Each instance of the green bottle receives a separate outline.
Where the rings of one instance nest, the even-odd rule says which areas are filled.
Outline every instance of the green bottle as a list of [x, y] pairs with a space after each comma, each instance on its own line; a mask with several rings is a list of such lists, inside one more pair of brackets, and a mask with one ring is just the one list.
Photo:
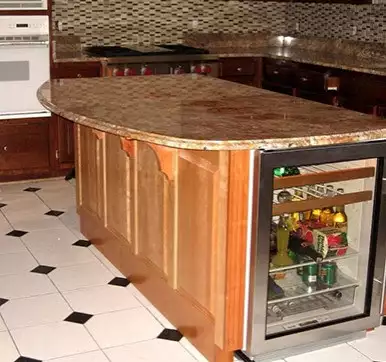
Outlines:
[[290, 257], [288, 254], [288, 245], [290, 234], [289, 221], [288, 223], [289, 214], [284, 214], [280, 216], [280, 217], [277, 229], [277, 253], [272, 259], [272, 264], [277, 267], [282, 267], [292, 265], [294, 261]]

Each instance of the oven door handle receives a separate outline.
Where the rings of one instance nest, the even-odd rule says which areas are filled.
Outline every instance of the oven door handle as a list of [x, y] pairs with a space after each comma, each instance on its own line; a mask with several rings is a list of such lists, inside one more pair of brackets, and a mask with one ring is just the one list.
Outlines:
[[9, 41], [11, 42], [0, 42], [0, 48], [3, 47], [23, 46], [49, 46], [49, 41], [30, 41], [20, 42], [14, 41], [16, 42]]

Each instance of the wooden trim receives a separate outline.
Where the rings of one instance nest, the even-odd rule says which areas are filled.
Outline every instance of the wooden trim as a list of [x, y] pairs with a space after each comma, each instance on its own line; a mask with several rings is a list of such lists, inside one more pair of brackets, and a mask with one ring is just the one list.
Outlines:
[[234, 361], [234, 357], [233, 352], [229, 351], [225, 351], [217, 347], [215, 353], [216, 353], [215, 358], [215, 362], [232, 362]]
[[98, 138], [98, 140], [104, 139], [105, 133], [101, 131], [94, 129], [92, 129], [92, 133]]
[[361, 191], [359, 192], [349, 193], [332, 197], [304, 200], [306, 201], [287, 202], [273, 205], [272, 215], [276, 216], [285, 213], [291, 213], [297, 211], [302, 211], [311, 210], [317, 208], [321, 208], [339, 205], [345, 205], [349, 204], [362, 202], [371, 200], [373, 192], [371, 191]]
[[243, 340], [244, 307], [245, 291], [245, 279], [248, 215], [249, 181], [249, 173], [250, 151], [230, 151], [229, 170], [228, 212], [227, 228], [226, 273], [225, 337], [224, 349], [229, 350], [237, 350], [242, 348]]
[[312, 185], [320, 183], [335, 182], [374, 177], [375, 173], [375, 167], [362, 167], [360, 168], [342, 169], [340, 170], [300, 175], [283, 177], [274, 177], [274, 189], [281, 189], [299, 186]]
[[151, 143], [147, 143], [148, 147], [149, 145], [155, 153], [158, 159], [161, 172], [164, 173], [169, 180], [174, 180], [176, 175], [175, 176], [175, 171], [177, 163], [177, 149], [169, 148], [170, 147], [161, 146]]
[[122, 150], [126, 152], [127, 155], [131, 158], [133, 158], [135, 153], [134, 146], [134, 141], [131, 139], [127, 139], [123, 137], [121, 137], [121, 146]]

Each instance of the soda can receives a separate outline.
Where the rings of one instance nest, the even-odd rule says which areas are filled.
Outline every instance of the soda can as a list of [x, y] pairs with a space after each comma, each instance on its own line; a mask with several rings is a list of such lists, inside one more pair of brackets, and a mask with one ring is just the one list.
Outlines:
[[309, 265], [303, 266], [302, 271], [302, 278], [303, 282], [307, 285], [312, 285], [316, 284], [317, 280], [318, 272], [318, 267], [316, 264], [313, 264]]
[[337, 266], [335, 262], [326, 262], [321, 265], [319, 278], [324, 284], [331, 287], [332, 286], [336, 283], [337, 279]]

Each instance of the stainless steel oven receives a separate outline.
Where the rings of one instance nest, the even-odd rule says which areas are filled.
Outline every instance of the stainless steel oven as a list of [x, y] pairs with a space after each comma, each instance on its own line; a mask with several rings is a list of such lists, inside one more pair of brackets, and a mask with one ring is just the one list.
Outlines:
[[[366, 330], [379, 326], [382, 319], [386, 249], [385, 245], [386, 183], [382, 182], [385, 166], [386, 142], [368, 142], [370, 143], [277, 151], [262, 151], [255, 154], [256, 181], [254, 214], [257, 220], [252, 232], [249, 274], [249, 305], [246, 309], [245, 340], [243, 352], [256, 360], [275, 359], [363, 336]], [[334, 220], [333, 215], [343, 210], [345, 222]]]
[[48, 16], [0, 16], [0, 92], [1, 96], [0, 109], [0, 117], [9, 119], [12, 118], [49, 116], [50, 114], [37, 100], [36, 92], [39, 86], [49, 79], [49, 45]]

